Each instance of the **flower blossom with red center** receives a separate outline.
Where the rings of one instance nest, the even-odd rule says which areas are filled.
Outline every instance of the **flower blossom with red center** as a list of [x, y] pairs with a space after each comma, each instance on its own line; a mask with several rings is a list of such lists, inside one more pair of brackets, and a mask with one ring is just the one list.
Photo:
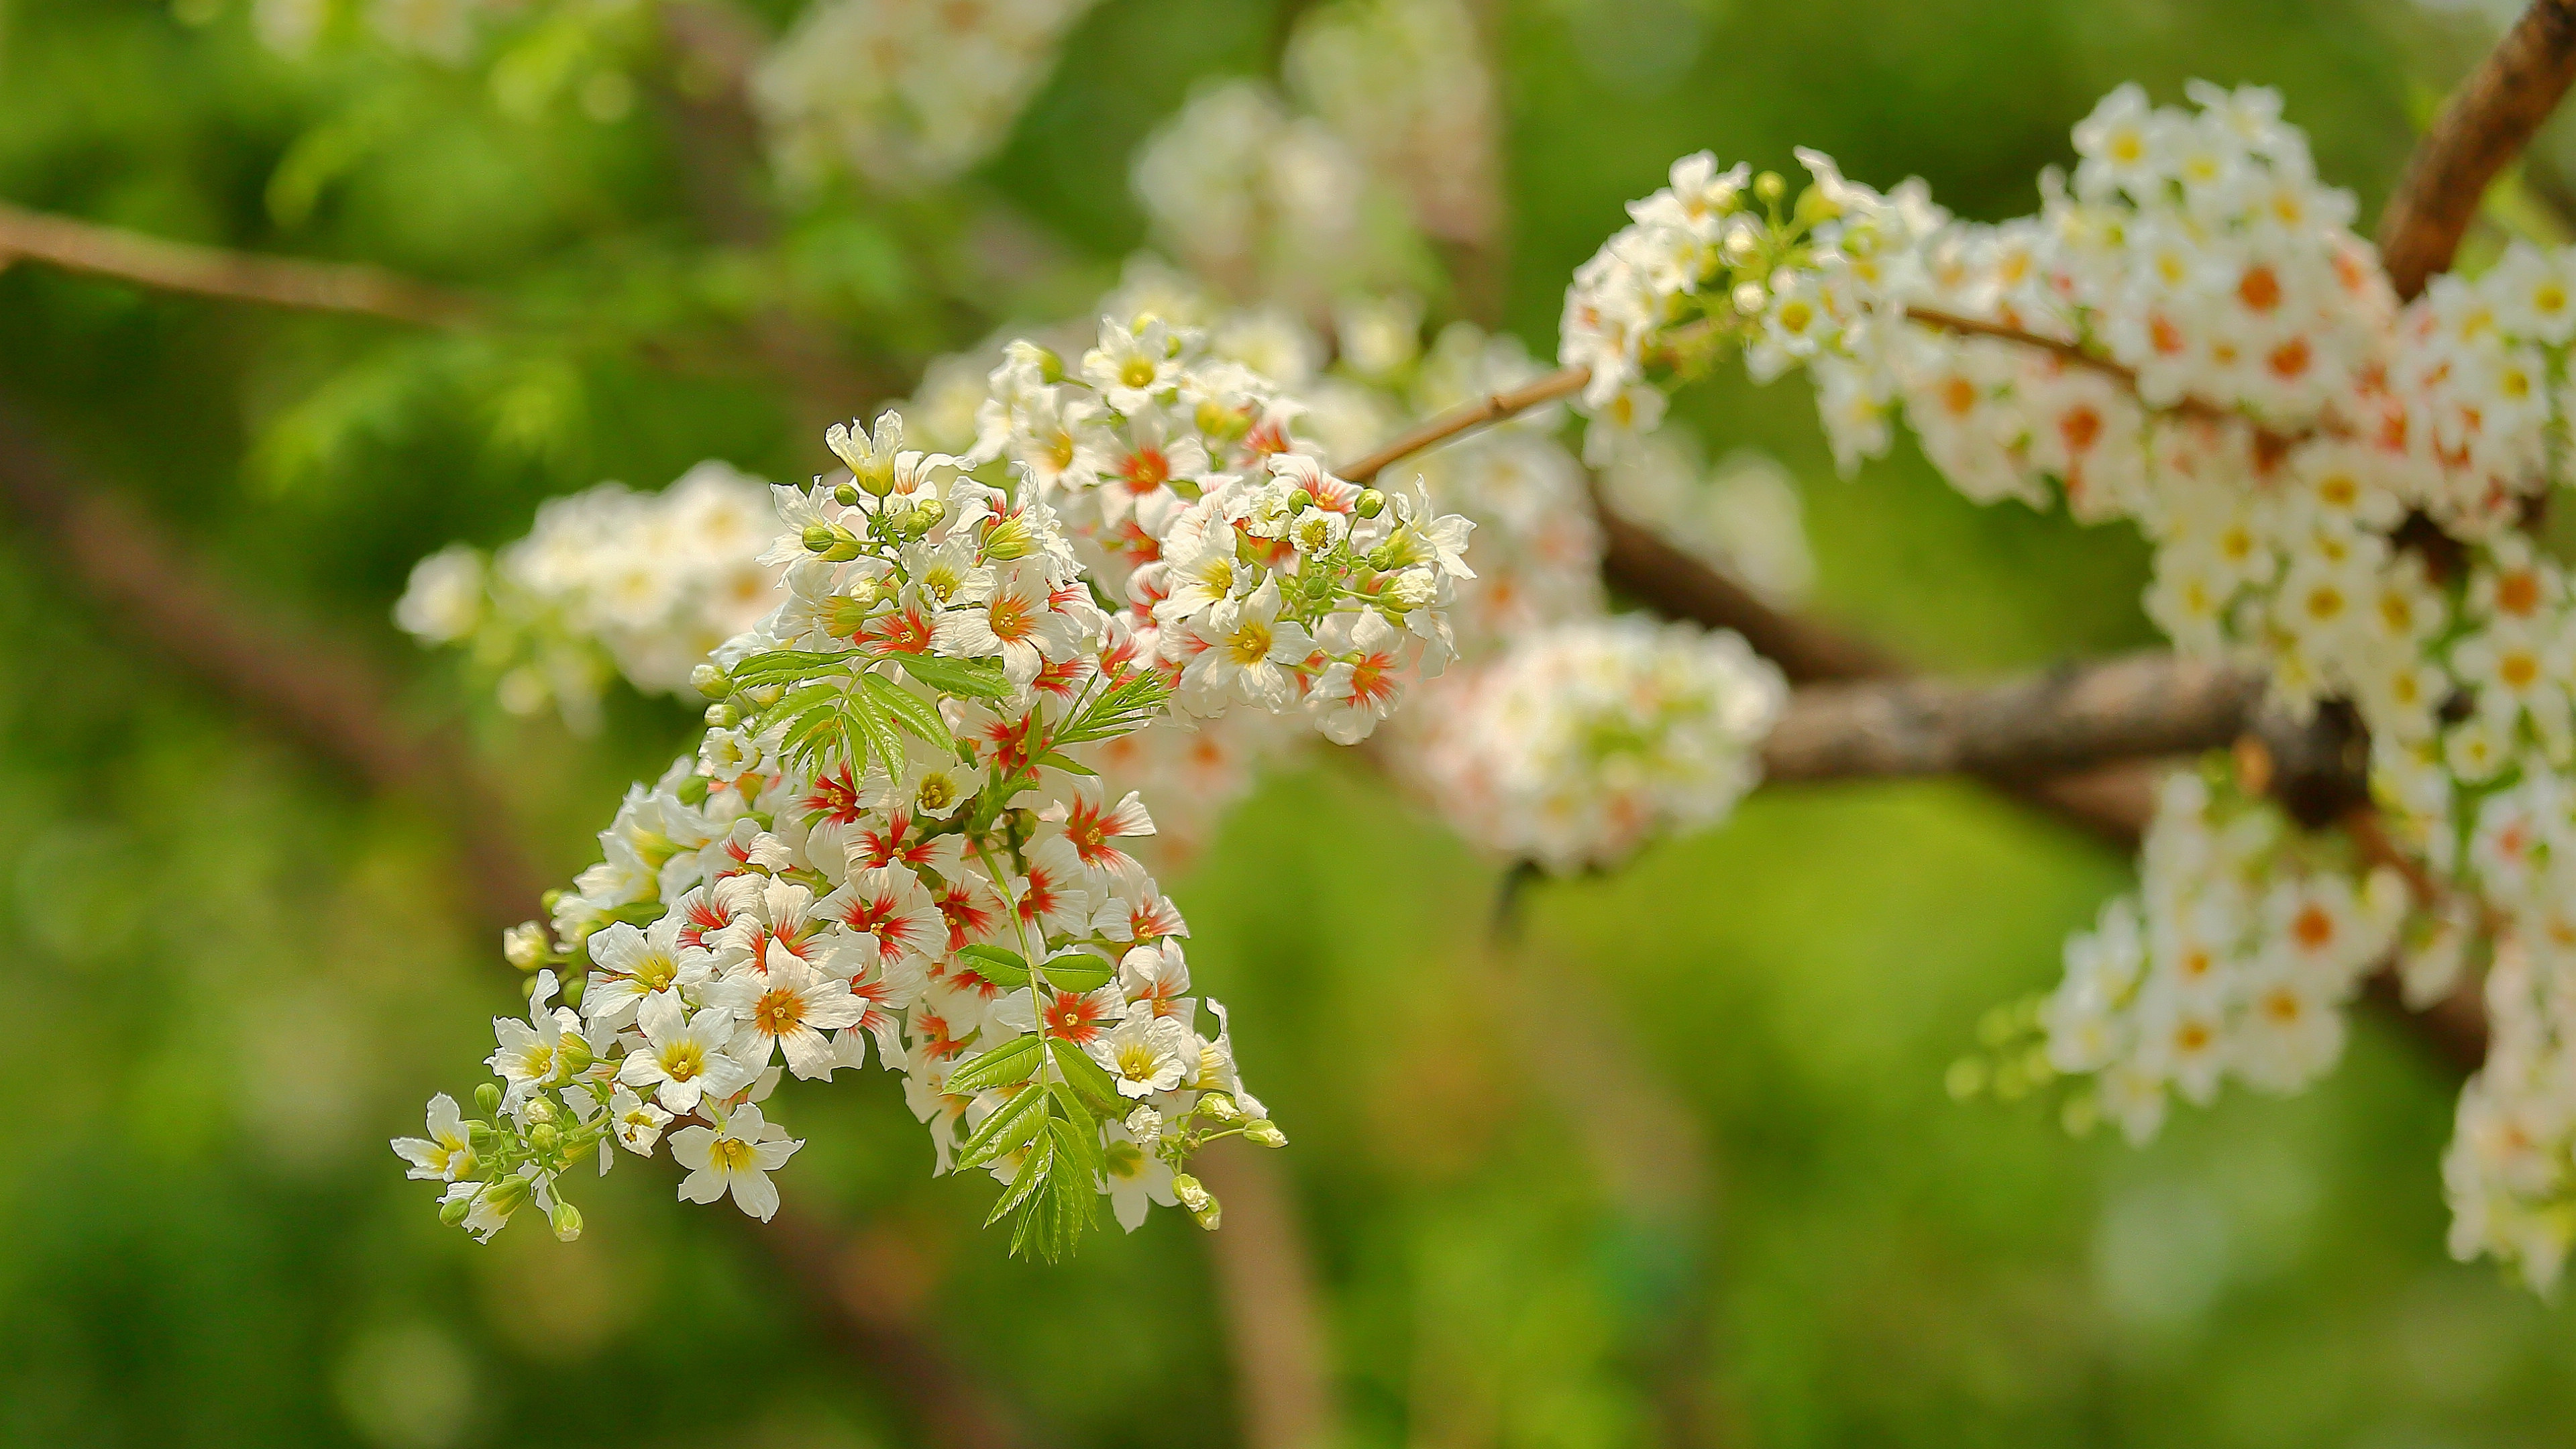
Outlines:
[[1138, 793], [1132, 790], [1114, 805], [1105, 805], [1097, 782], [1083, 779], [1073, 787], [1072, 798], [1051, 804], [1039, 816], [1046, 823], [1034, 848], [1034, 859], [1057, 880], [1083, 880], [1097, 886], [1134, 877], [1143, 869], [1134, 856], [1115, 842], [1121, 839], [1154, 835], [1155, 826]]
[[1055, 991], [1039, 1013], [1043, 1030], [1047, 1037], [1085, 1047], [1098, 1038], [1124, 1013], [1125, 1000], [1114, 986], [1105, 986], [1086, 993]]
[[910, 870], [881, 865], [857, 873], [845, 884], [817, 903], [816, 914], [845, 926], [859, 937], [871, 965], [891, 967], [909, 959], [934, 957], [947, 948], [948, 924], [940, 908]]

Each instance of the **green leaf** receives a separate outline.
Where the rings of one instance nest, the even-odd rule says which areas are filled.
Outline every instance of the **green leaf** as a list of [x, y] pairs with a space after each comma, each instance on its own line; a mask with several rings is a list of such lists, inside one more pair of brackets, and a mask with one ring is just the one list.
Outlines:
[[955, 754], [957, 743], [936, 708], [885, 677], [871, 674], [861, 676], [860, 683], [894, 722], [920, 739], [935, 746], [944, 754]]
[[1096, 1181], [1084, 1179], [1075, 1173], [1057, 1171], [1050, 1174], [1051, 1191], [1045, 1194], [1052, 1208], [1052, 1243], [1041, 1245], [1040, 1252], [1050, 1262], [1072, 1255], [1083, 1232], [1094, 1224], [1098, 1195]]
[[1096, 1112], [1105, 1117], [1122, 1117], [1130, 1106], [1116, 1090], [1115, 1079], [1079, 1047], [1069, 1042], [1057, 1040], [1049, 1042], [1049, 1055], [1066, 1083]]
[[960, 1064], [950, 1075], [945, 1090], [952, 1095], [970, 1096], [982, 1091], [1025, 1081], [1037, 1070], [1042, 1049], [1041, 1039], [1033, 1033], [982, 1053]]
[[1055, 1150], [1053, 1140], [1043, 1140], [1030, 1152], [1012, 1181], [985, 1221], [984, 1226], [989, 1227], [1028, 1200], [1034, 1192], [1046, 1185], [1047, 1179], [1054, 1166]]
[[1161, 674], [1151, 670], [1137, 670], [1095, 699], [1053, 738], [1056, 745], [1072, 745], [1120, 736], [1143, 727], [1163, 712], [1171, 697], [1171, 687]]
[[915, 678], [946, 695], [993, 699], [1005, 698], [1013, 691], [999, 663], [989, 660], [961, 660], [929, 655], [899, 653], [887, 656]]
[[1049, 749], [1034, 761], [1036, 765], [1050, 767], [1081, 776], [1097, 778], [1099, 772], [1056, 750]]
[[1015, 952], [1002, 947], [974, 943], [960, 948], [958, 953], [978, 975], [1006, 989], [1017, 989], [1028, 985], [1029, 970], [1025, 959]]
[[1098, 1124], [1086, 1114], [1079, 1122], [1058, 1117], [1050, 1122], [1048, 1132], [1051, 1148], [1060, 1169], [1072, 1170], [1080, 1175], [1084, 1186], [1095, 1189], [1105, 1173], [1104, 1155], [1100, 1144]]
[[961, 1172], [1003, 1155], [1043, 1129], [1049, 1118], [1043, 1107], [1049, 1098], [1044, 1088], [1032, 1082], [1024, 1085], [978, 1127], [961, 1148], [955, 1167]]
[[1050, 959], [1041, 968], [1047, 980], [1061, 990], [1079, 993], [1091, 991], [1105, 985], [1116, 976], [1116, 968], [1098, 956], [1087, 952], [1073, 952]]
[[727, 672], [727, 677], [739, 688], [806, 679], [819, 674], [844, 671], [862, 660], [854, 654], [777, 650], [748, 656]]

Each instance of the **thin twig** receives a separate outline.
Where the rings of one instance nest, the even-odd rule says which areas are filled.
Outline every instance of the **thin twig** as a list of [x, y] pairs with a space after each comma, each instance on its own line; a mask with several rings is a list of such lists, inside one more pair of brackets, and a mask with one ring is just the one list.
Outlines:
[[2576, 78], [2576, 0], [2535, 0], [2478, 68], [2454, 91], [2416, 147], [2381, 217], [2378, 238], [2384, 266], [2401, 301], [2419, 295], [2432, 277], [2448, 267], [2493, 178], [2530, 142]]
[[415, 325], [450, 327], [469, 325], [483, 316], [483, 306], [472, 298], [371, 266], [287, 259], [172, 241], [133, 231], [24, 209], [0, 202], [0, 262], [17, 258], [159, 289], [295, 309], [356, 314]]
[[1359, 484], [1372, 481], [1381, 470], [1411, 455], [1472, 430], [1560, 400], [1581, 390], [1590, 380], [1589, 368], [1569, 367], [1542, 376], [1516, 388], [1496, 392], [1442, 414], [1401, 435], [1373, 453], [1335, 470], [1335, 476]]

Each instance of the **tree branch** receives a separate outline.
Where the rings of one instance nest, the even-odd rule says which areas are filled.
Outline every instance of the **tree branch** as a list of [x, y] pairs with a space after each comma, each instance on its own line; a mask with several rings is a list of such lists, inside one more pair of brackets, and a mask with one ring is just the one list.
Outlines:
[[[9, 408], [0, 405], [0, 500], [44, 558], [102, 606], [101, 613], [117, 627], [238, 707], [374, 790], [431, 802], [445, 810], [464, 872], [476, 883], [476, 914], [487, 929], [524, 918], [546, 886], [505, 828], [507, 797], [446, 737], [421, 738], [401, 725], [388, 681], [363, 651], [312, 626], [289, 623], [235, 595], [163, 531], [95, 487], [76, 483]], [[919, 1320], [843, 1290], [832, 1233], [788, 1209], [765, 1227], [727, 1213], [781, 1263], [781, 1275], [809, 1313], [950, 1449], [1012, 1449], [1027, 1441], [1014, 1416], [951, 1359]]]
[[297, 309], [363, 315], [414, 325], [455, 328], [481, 319], [484, 307], [475, 299], [370, 266], [286, 259], [171, 241], [124, 229], [31, 211], [0, 202], [0, 265], [18, 258], [154, 288]]
[[2419, 295], [2433, 276], [2447, 269], [2491, 181], [2536, 134], [2576, 78], [2576, 0], [2535, 0], [2477, 69], [2454, 91], [2416, 147], [2381, 217], [2378, 239], [2384, 265], [2401, 301]]
[[2244, 733], [2264, 687], [2261, 678], [2159, 652], [2135, 654], [2087, 665], [2070, 665], [1985, 686], [1919, 678], [1815, 685], [1798, 689], [1764, 747], [1764, 778], [1779, 783], [1860, 777], [1965, 773], [1993, 780], [2022, 780], [2128, 760], [2192, 754], [2227, 746]]

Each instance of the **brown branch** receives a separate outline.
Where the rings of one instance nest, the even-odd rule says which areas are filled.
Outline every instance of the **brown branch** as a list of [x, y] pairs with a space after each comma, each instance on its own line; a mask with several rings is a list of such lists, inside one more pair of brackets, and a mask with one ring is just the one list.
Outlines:
[[[97, 602], [110, 624], [220, 696], [374, 791], [427, 801], [445, 811], [465, 873], [476, 883], [475, 913], [486, 928], [521, 919], [533, 909], [546, 882], [529, 863], [505, 826], [508, 794], [483, 775], [449, 738], [419, 736], [402, 725], [389, 682], [363, 650], [240, 598], [135, 510], [70, 475], [8, 407], [0, 406], [0, 500], [38, 556]], [[1011, 1449], [1027, 1441], [1013, 1416], [946, 1354], [923, 1322], [847, 1289], [829, 1231], [784, 1209], [766, 1228], [726, 1213], [780, 1261], [782, 1276], [817, 1321], [951, 1449]]]
[[1516, 388], [1496, 392], [1440, 415], [1403, 434], [1376, 451], [1335, 470], [1335, 476], [1354, 483], [1368, 483], [1385, 468], [1417, 452], [1477, 428], [1562, 399], [1580, 391], [1591, 379], [1588, 368], [1569, 367], [1544, 375]]
[[2448, 267], [2493, 178], [2529, 143], [2576, 79], [2576, 0], [2535, 0], [2477, 69], [2454, 91], [2415, 148], [2381, 218], [2378, 239], [2385, 269], [2402, 301], [2419, 295], [2432, 277]]
[[1963, 773], [1993, 780], [2022, 780], [2128, 760], [2186, 755], [2226, 746], [2244, 733], [2264, 684], [2258, 677], [2161, 653], [2144, 653], [1983, 685], [1917, 678], [1819, 685], [1798, 689], [1763, 749], [1765, 780], [1782, 783], [1860, 777]]
[[1291, 1187], [1274, 1154], [1243, 1143], [1224, 1143], [1194, 1160], [1193, 1167], [1224, 1208], [1222, 1228], [1206, 1236], [1243, 1418], [1242, 1441], [1250, 1449], [1321, 1449], [1341, 1441], [1340, 1414], [1327, 1355], [1330, 1335]]
[[415, 325], [455, 328], [479, 320], [484, 308], [474, 299], [370, 266], [287, 259], [172, 241], [120, 228], [31, 211], [0, 202], [0, 265], [14, 258], [170, 291], [305, 310], [358, 314]]

